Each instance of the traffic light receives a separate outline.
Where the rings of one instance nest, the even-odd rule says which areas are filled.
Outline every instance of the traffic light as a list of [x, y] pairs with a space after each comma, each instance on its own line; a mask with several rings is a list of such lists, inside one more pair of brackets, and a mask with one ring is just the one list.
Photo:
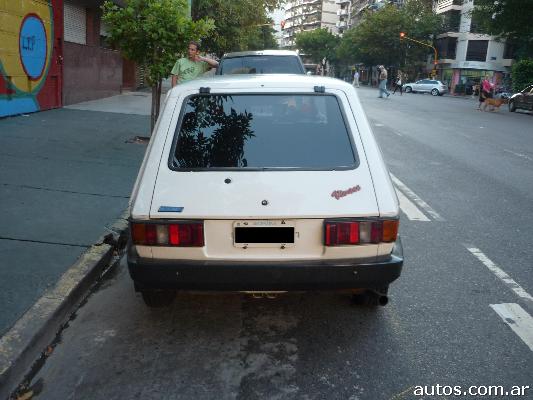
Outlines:
[[406, 36], [405, 32], [400, 32], [400, 40], [401, 40]]

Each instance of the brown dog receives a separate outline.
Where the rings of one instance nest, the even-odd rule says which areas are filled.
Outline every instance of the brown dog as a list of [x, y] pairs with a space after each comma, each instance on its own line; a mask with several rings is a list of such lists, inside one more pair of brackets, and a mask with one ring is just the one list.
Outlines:
[[498, 98], [486, 98], [483, 104], [483, 107], [484, 111], [487, 111], [487, 107], [490, 106], [490, 111], [495, 111], [495, 110], [500, 108], [502, 104], [504, 104], [508, 102], [504, 99]]

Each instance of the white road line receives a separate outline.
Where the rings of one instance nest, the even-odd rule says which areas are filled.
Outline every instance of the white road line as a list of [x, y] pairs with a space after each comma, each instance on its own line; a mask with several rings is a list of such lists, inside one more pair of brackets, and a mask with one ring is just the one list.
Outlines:
[[503, 149], [504, 151], [514, 155], [518, 157], [523, 158], [529, 161], [533, 161], [533, 158], [532, 158], [527, 155], [520, 153], [515, 152], [507, 149]]
[[521, 298], [533, 301], [533, 297], [515, 281], [504, 271], [488, 258], [480, 249], [476, 248], [471, 248], [467, 247], [468, 251], [469, 251], [477, 258], [491, 271]]
[[533, 352], [533, 319], [520, 305], [513, 303], [504, 303], [502, 304], [491, 304], [490, 306], [502, 319], [522, 340], [529, 348]]
[[395, 176], [391, 173], [390, 175], [392, 180], [397, 187], [407, 196], [428, 214], [436, 221], [445, 221], [445, 219], [443, 218], [435, 211], [424, 201]]
[[396, 192], [398, 196], [400, 207], [403, 212], [408, 218], [409, 220], [420, 221], [430, 221], [430, 219], [416, 207], [416, 205], [409, 200], [401, 191], [397, 189]]

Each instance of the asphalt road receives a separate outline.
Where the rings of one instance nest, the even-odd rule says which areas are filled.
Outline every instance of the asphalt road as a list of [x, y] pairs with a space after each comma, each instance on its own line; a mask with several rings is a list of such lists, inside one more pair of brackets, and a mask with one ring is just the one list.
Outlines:
[[[180, 294], [171, 309], [148, 310], [134, 292], [124, 262], [76, 314], [32, 383], [39, 399], [387, 399], [449, 399], [447, 385], [460, 387], [499, 385], [509, 392], [516, 386], [529, 386], [519, 398], [533, 398], [533, 325], [529, 326], [533, 313], [533, 277], [531, 273], [533, 217], [533, 115], [510, 113], [504, 109], [494, 113], [476, 112], [476, 100], [413, 94], [377, 99], [377, 90], [361, 88], [359, 93], [396, 184], [402, 204], [401, 232], [406, 260], [401, 278], [391, 286], [389, 305], [375, 310], [351, 305], [347, 296], [337, 293], [291, 293], [272, 299], [254, 299], [242, 294]], [[422, 385], [435, 395], [415, 396]], [[489, 388], [471, 388], [481, 394]], [[487, 395], [482, 398], [507, 398]]]

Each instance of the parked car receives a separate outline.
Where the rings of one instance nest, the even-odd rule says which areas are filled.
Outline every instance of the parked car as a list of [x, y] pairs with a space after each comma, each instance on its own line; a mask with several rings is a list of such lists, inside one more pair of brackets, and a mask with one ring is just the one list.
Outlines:
[[417, 81], [413, 83], [407, 83], [403, 86], [405, 93], [414, 92], [426, 92], [430, 93], [434, 96], [440, 96], [448, 92], [448, 88], [441, 81], [428, 79], [423, 79]]
[[510, 112], [514, 112], [517, 109], [522, 109], [526, 110], [533, 111], [533, 83], [524, 89], [520, 92], [514, 94], [510, 97], [508, 105]]
[[399, 204], [385, 164], [356, 92], [352, 85], [336, 79], [303, 75], [266, 75], [258, 79], [250, 75], [216, 77], [183, 83], [170, 91], [151, 139], [130, 200], [130, 233], [127, 261], [134, 284], [148, 306], [162, 306], [171, 303], [177, 290], [281, 291], [315, 289], [333, 290], [348, 289], [355, 291], [357, 302], [386, 305], [388, 285], [400, 276], [403, 263], [402, 246], [397, 234], [399, 225]]
[[283, 50], [263, 50], [261, 51], [248, 51], [228, 53], [223, 56], [219, 63], [216, 73], [217, 75], [240, 74], [305, 74], [306, 70], [299, 56], [295, 51]]

